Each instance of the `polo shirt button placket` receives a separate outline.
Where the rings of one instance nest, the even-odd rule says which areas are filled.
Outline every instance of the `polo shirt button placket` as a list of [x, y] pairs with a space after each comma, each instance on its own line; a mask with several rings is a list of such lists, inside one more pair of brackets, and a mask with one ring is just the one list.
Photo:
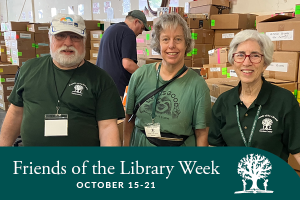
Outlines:
[[247, 117], [248, 115], [246, 112], [245, 116]]
[[245, 126], [244, 129], [247, 129], [247, 126]]

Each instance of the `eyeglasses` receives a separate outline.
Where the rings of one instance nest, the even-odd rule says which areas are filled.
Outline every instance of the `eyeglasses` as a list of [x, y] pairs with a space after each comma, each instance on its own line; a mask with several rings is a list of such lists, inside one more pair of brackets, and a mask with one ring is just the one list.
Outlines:
[[249, 55], [244, 54], [246, 53], [234, 53], [233, 56], [235, 62], [238, 63], [243, 63], [248, 56], [249, 58], [251, 63], [253, 64], [257, 64], [261, 62], [262, 58], [264, 55], [257, 53], [252, 53]]
[[70, 39], [74, 42], [79, 42], [83, 40], [83, 37], [79, 35], [74, 33], [70, 33], [62, 32], [63, 33], [58, 33], [54, 35], [56, 40], [62, 41], [65, 40], [69, 35], [70, 37]]
[[138, 21], [142, 26], [142, 30], [146, 29], [145, 28], [143, 22], [142, 23], [139, 19]]

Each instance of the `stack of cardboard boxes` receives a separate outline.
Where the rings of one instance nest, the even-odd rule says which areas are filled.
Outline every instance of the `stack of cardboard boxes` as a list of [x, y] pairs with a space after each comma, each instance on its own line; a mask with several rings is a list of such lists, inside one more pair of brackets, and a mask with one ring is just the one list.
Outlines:
[[[48, 34], [50, 26], [50, 23], [33, 23], [27, 25], [27, 31], [30, 32], [34, 33], [34, 44], [32, 44], [32, 46], [34, 45], [35, 47], [35, 57], [42, 57], [50, 54], [50, 44]], [[30, 46], [29, 42], [28, 44], [23, 43], [25, 44], [19, 44], [25, 48], [26, 46], [29, 51], [34, 51]], [[20, 60], [19, 58], [18, 65], [21, 66], [23, 62], [24, 62], [30, 58], [33, 58], [31, 57], [26, 57], [28, 58], [23, 58]], [[13, 64], [18, 64], [14, 61], [13, 59]]]
[[273, 42], [275, 51], [273, 55], [273, 61], [267, 68], [264, 75], [269, 78], [267, 80], [279, 86], [287, 89], [294, 93], [297, 99], [299, 77], [299, 62], [300, 40], [300, 18], [296, 18], [285, 15], [276, 15], [265, 19], [257, 23], [257, 29], [259, 33], [265, 34], [270, 37]]
[[97, 20], [85, 20], [86, 30], [86, 36], [87, 34], [86, 41], [86, 54], [85, 59], [95, 64], [98, 56], [98, 52], [101, 39], [104, 32], [103, 30], [104, 26], [104, 25], [101, 21]]
[[0, 109], [7, 110], [10, 104], [10, 102], [8, 102], [8, 98], [10, 94], [14, 87], [15, 79], [15, 75], [18, 69], [18, 67], [17, 65], [7, 64], [0, 64], [0, 105]]

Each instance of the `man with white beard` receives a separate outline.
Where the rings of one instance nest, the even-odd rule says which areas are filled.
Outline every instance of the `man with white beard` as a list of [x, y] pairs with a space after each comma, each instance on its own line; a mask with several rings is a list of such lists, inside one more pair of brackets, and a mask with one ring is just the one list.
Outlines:
[[15, 86], [9, 98], [11, 105], [8, 111], [3, 124], [0, 136], [0, 146], [11, 146], [20, 133], [25, 146], [121, 146], [117, 124], [117, 119], [124, 118], [124, 110], [116, 87], [113, 81], [105, 71], [90, 63], [84, 60], [85, 54], [86, 31], [84, 21], [80, 15], [57, 14], [52, 20], [49, 32], [50, 48], [51, 55], [29, 60], [21, 67]]

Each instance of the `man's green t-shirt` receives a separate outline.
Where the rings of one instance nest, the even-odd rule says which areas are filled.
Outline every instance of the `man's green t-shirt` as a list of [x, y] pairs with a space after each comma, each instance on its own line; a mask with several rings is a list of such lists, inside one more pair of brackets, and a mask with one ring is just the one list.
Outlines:
[[[105, 71], [86, 61], [83, 65], [75, 69], [67, 70], [63, 70], [56, 67], [52, 60], [51, 56], [46, 56], [41, 58], [37, 58], [29, 60], [20, 68], [20, 72], [14, 88], [8, 100], [16, 106], [23, 107], [23, 118], [21, 126], [21, 137], [25, 146], [95, 146], [100, 145], [99, 136], [98, 121], [109, 119], [119, 119], [124, 117], [124, 110], [118, 92], [114, 83], [110, 77]], [[44, 137], [45, 114], [56, 114], [56, 108], [59, 94], [60, 106], [59, 114], [68, 114], [68, 136]]]

